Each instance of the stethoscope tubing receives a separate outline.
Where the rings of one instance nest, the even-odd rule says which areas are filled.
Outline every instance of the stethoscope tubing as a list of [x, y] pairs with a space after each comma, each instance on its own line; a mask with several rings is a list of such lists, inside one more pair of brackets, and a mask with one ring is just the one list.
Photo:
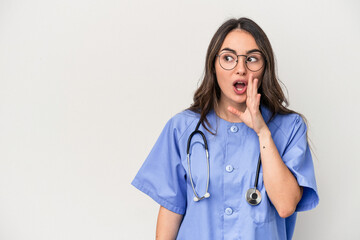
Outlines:
[[[192, 188], [193, 191], [195, 196], [193, 200], [197, 202], [205, 198], [209, 198], [210, 197], [210, 193], [208, 191], [210, 179], [210, 167], [208, 145], [206, 138], [203, 132], [199, 130], [198, 130], [201, 123], [200, 119], [195, 129], [190, 135], [188, 139], [187, 146], [187, 159], [189, 176]], [[206, 191], [204, 195], [205, 196], [199, 197], [199, 196], [196, 192], [191, 172], [190, 153], [190, 146], [192, 138], [197, 134], [200, 134], [203, 140], [206, 154], [207, 168], [207, 178]], [[261, 155], [259, 151], [259, 157], [257, 165], [256, 174], [254, 185], [254, 188], [252, 188], [248, 189], [245, 195], [245, 197], [247, 201], [250, 205], [258, 205], [261, 201], [261, 194], [259, 190], [257, 188], [259, 178], [261, 163]]]
[[[188, 168], [190, 180], [195, 197], [194, 196], [194, 201], [199, 201], [205, 198], [211, 197], [208, 191], [210, 179], [210, 166], [209, 159], [208, 146], [206, 138], [204, 134], [204, 133], [199, 130], [198, 129], [200, 125], [201, 122], [199, 121], [196, 127], [195, 131], [192, 132], [188, 139], [187, 146], [187, 158]], [[206, 191], [204, 195], [205, 196], [199, 197], [195, 190], [194, 184], [192, 178], [190, 163], [190, 148], [191, 140], [195, 134], [200, 134], [202, 137], [204, 144], [206, 156], [207, 164], [207, 178]]]

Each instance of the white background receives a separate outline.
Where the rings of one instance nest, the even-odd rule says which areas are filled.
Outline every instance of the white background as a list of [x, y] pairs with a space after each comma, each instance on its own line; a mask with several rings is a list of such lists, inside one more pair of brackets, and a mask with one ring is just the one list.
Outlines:
[[309, 133], [314, 149], [314, 161], [321, 204], [314, 210], [299, 214], [294, 239], [360, 239], [359, 134], [359, 104], [360, 4], [358, 0], [284, 1], [275, 0], [269, 1], [209, 1], [166, 1], [70, 0], [58, 1], [36, 0], [0, 0], [0, 240], [117, 239], [154, 239], [158, 205], [144, 194], [134, 188], [130, 183], [152, 147], [168, 119], [191, 104], [193, 94], [202, 75], [206, 50], [212, 36], [223, 22], [232, 17], [249, 17], [256, 21], [266, 32], [273, 46], [278, 65], [278, 75], [288, 88], [291, 108], [304, 114], [309, 122]]

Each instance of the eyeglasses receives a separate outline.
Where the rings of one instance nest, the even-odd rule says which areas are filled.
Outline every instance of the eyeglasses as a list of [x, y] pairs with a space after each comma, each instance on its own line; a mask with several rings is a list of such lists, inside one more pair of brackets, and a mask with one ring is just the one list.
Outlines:
[[262, 53], [258, 52], [251, 53], [248, 55], [236, 55], [235, 53], [229, 52], [224, 52], [219, 55], [217, 55], [219, 58], [219, 63], [222, 68], [226, 70], [230, 70], [234, 69], [237, 65], [239, 61], [238, 57], [243, 56], [245, 57], [245, 62], [246, 68], [253, 72], [259, 71], [264, 65], [265, 61], [263, 56]]

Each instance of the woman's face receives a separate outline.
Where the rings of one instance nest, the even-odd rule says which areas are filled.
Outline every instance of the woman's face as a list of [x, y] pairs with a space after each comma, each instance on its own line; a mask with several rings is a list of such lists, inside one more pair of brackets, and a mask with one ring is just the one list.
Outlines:
[[[260, 84], [263, 76], [264, 66], [259, 70], [255, 72], [251, 71], [246, 67], [245, 62], [246, 58], [243, 56], [239, 56], [237, 65], [232, 70], [225, 70], [220, 64], [219, 58], [223, 58], [222, 62], [224, 67], [224, 62], [230, 62], [233, 60], [225, 53], [232, 53], [232, 56], [239, 55], [245, 55], [249, 56], [252, 51], [255, 56], [259, 56], [259, 52], [260, 50], [251, 34], [241, 29], [234, 29], [226, 37], [217, 55], [224, 54], [219, 57], [216, 57], [215, 66], [216, 77], [221, 90], [220, 103], [220, 107], [226, 107], [230, 105], [244, 111], [246, 106], [247, 90], [247, 86], [251, 73], [254, 78], [258, 78]], [[255, 58], [250, 58], [248, 62], [256, 62]], [[256, 63], [247, 63], [251, 65]]]

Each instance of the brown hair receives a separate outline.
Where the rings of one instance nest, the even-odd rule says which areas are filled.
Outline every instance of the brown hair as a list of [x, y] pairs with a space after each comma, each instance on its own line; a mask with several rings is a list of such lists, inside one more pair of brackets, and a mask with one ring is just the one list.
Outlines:
[[284, 114], [297, 113], [306, 121], [306, 120], [301, 114], [287, 108], [289, 104], [283, 92], [275, 73], [275, 61], [273, 51], [270, 42], [262, 29], [253, 21], [247, 18], [241, 18], [237, 19], [231, 19], [222, 24], [216, 32], [211, 40], [207, 50], [204, 76], [200, 86], [196, 91], [193, 98], [193, 104], [187, 109], [200, 114], [200, 122], [206, 130], [213, 134], [207, 126], [212, 127], [205, 116], [218, 105], [220, 99], [221, 91], [216, 78], [215, 69], [215, 60], [224, 40], [228, 33], [235, 29], [242, 29], [249, 33], [253, 36], [265, 59], [265, 66], [262, 80], [258, 90], [261, 95], [261, 101], [260, 103], [268, 108], [272, 114], [269, 120], [270, 122], [276, 114]]

